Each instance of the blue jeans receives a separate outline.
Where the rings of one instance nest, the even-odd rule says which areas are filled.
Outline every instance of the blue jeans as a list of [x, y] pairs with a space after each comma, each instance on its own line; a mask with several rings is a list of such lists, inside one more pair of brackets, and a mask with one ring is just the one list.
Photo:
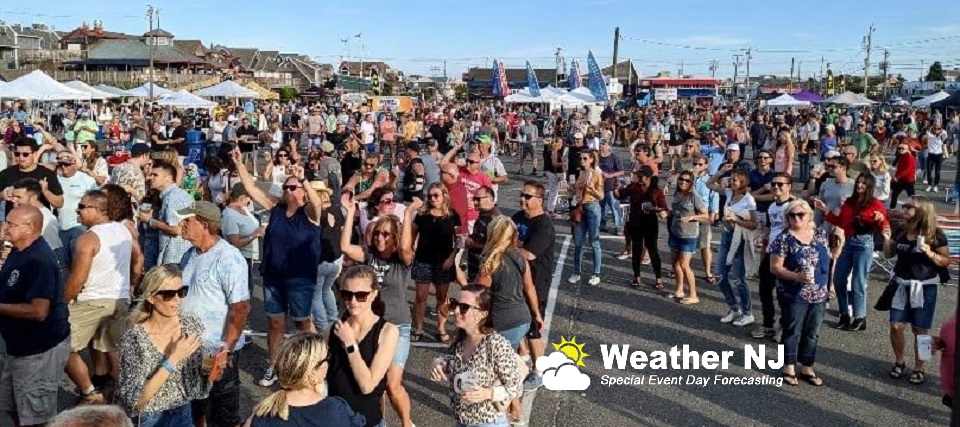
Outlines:
[[141, 227], [141, 242], [144, 258], [144, 264], [143, 271], [145, 272], [157, 265], [159, 260], [159, 235], [155, 229]]
[[213, 383], [207, 398], [200, 400], [195, 400], [190, 403], [193, 414], [204, 417], [208, 427], [234, 427], [241, 423], [240, 412], [240, 397], [241, 393], [239, 373], [239, 358], [242, 350], [233, 352], [232, 366], [228, 365], [224, 367], [223, 373], [220, 379]]
[[717, 254], [716, 272], [720, 276], [719, 287], [724, 296], [730, 310], [740, 312], [745, 315], [751, 314], [752, 305], [751, 292], [747, 285], [746, 274], [744, 262], [744, 248], [750, 242], [741, 242], [733, 260], [733, 264], [728, 265], [727, 261], [730, 249], [732, 245], [733, 231], [722, 230], [720, 249]]
[[507, 418], [504, 414], [499, 414], [495, 420], [491, 422], [486, 423], [472, 424], [465, 424], [458, 422], [456, 423], [456, 427], [507, 427], [510, 425]]
[[815, 362], [820, 329], [826, 309], [826, 303], [800, 303], [779, 299], [781, 314], [782, 335], [785, 363], [789, 365], [794, 365], [798, 362], [805, 366], [812, 366]]
[[326, 330], [327, 326], [334, 323], [337, 319], [338, 311], [337, 304], [333, 289], [336, 280], [342, 269], [342, 265], [343, 257], [333, 262], [324, 262], [319, 265], [318, 270], [318, 278], [313, 298], [312, 307], [313, 320], [318, 333], [322, 333]]
[[87, 231], [87, 227], [80, 225], [68, 229], [59, 231], [59, 236], [63, 244], [64, 256], [64, 261], [68, 269], [72, 264], [72, 259], [76, 244], [76, 240], [84, 233]]
[[193, 422], [190, 403], [186, 403], [176, 408], [158, 412], [144, 413], [139, 416], [139, 422], [134, 424], [143, 427], [193, 427]]
[[601, 274], [602, 255], [601, 251], [599, 233], [599, 228], [601, 213], [600, 202], [591, 202], [593, 203], [582, 204], [583, 212], [583, 220], [575, 227], [574, 240], [575, 245], [574, 256], [574, 272], [579, 276], [582, 272], [582, 258], [585, 239], [589, 232], [590, 246], [594, 249], [592, 254], [593, 260], [594, 270], [593, 274], [597, 276]]
[[[853, 317], [862, 318], [866, 316], [866, 295], [867, 281], [874, 249], [873, 235], [856, 235], [847, 237], [839, 257], [836, 262], [834, 277], [834, 284], [838, 299], [838, 310], [841, 315], [847, 315], [849, 305], [853, 305]], [[850, 291], [847, 288], [849, 275], [851, 279]]]
[[604, 194], [604, 198], [601, 202], [600, 229], [606, 229], [606, 211], [608, 210], [612, 211], [612, 215], [614, 222], [614, 228], [617, 230], [622, 230], [624, 224], [621, 206], [619, 201], [613, 194], [613, 190], [606, 190]]

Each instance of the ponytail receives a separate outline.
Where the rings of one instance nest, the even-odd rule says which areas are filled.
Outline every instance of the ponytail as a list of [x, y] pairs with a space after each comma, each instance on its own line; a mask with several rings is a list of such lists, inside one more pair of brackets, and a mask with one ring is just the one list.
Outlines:
[[287, 421], [289, 417], [289, 406], [286, 399], [286, 390], [281, 389], [273, 393], [263, 400], [254, 408], [253, 413], [254, 417], [275, 417], [285, 421]]

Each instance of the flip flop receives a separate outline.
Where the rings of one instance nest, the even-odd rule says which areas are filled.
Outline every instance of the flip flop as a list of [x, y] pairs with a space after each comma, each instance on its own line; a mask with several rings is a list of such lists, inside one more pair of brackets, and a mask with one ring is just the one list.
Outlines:
[[822, 379], [815, 374], [817, 373], [809, 374], [801, 373], [799, 374], [799, 378], [803, 379], [809, 384], [813, 386], [819, 387], [825, 385]]
[[421, 332], [419, 333], [411, 333], [410, 336], [410, 341], [413, 342], [417, 342], [421, 341], [425, 333]]
[[445, 344], [450, 342], [450, 338], [449, 334], [443, 333], [438, 336], [440, 342]]
[[697, 304], [700, 302], [698, 298], [685, 297], [687, 298], [682, 298], [679, 302], [680, 304], [685, 305], [690, 305]]
[[656, 280], [658, 281], [654, 284], [654, 288], [659, 291], [661, 291], [664, 289], [664, 285], [662, 281], [663, 280]]
[[799, 386], [799, 381], [797, 380], [797, 376], [794, 374], [781, 373], [781, 378], [783, 378], [785, 384], [796, 387], [797, 386]]

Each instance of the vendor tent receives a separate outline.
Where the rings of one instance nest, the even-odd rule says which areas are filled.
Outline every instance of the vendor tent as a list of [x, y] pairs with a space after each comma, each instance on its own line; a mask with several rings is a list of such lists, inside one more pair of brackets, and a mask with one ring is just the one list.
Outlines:
[[259, 97], [259, 93], [253, 90], [244, 87], [231, 80], [226, 80], [215, 85], [196, 91], [195, 94], [199, 96], [206, 97], [246, 98], [254, 99]]
[[0, 99], [20, 99], [40, 101], [69, 100], [88, 100], [91, 98], [90, 94], [67, 86], [55, 80], [40, 70], [36, 70], [0, 87]]
[[279, 94], [261, 86], [260, 84], [252, 80], [243, 86], [254, 91], [258, 93], [258, 99], [269, 100], [279, 100]]
[[854, 93], [850, 91], [845, 92], [823, 100], [824, 103], [849, 105], [852, 106], [863, 106], [875, 104], [876, 102], [859, 94]]
[[127, 97], [131, 96], [129, 92], [125, 90], [115, 87], [103, 84], [99, 84], [93, 87], [93, 88], [98, 90], [116, 95], [122, 97]]
[[811, 103], [808, 101], [802, 101], [798, 100], [789, 94], [783, 94], [766, 102], [766, 106], [771, 107], [794, 107], [809, 106]]
[[802, 101], [806, 101], [812, 103], [817, 103], [823, 101], [822, 97], [818, 94], [811, 91], [807, 89], [804, 89], [792, 95], [796, 100]]
[[952, 94], [949, 97], [933, 103], [929, 106], [934, 108], [955, 107], [953, 108], [960, 107], [960, 92]]
[[133, 97], [137, 97], [144, 98], [150, 96], [150, 88], [153, 84], [153, 96], [158, 97], [164, 95], [168, 95], [174, 93], [174, 92], [170, 90], [154, 84], [150, 82], [148, 82], [136, 88], [126, 91]]
[[190, 93], [185, 90], [165, 95], [157, 102], [158, 105], [185, 108], [199, 108], [203, 109], [216, 107], [218, 104], [215, 102], [206, 100]]
[[917, 107], [927, 107], [936, 102], [946, 99], [950, 97], [949, 93], [942, 90], [938, 92], [913, 102], [911, 105]]
[[67, 86], [90, 94], [92, 99], [97, 100], [101, 100], [113, 98], [118, 98], [121, 96], [119, 95], [103, 91], [90, 86], [83, 82], [78, 80], [74, 80], [63, 84]]

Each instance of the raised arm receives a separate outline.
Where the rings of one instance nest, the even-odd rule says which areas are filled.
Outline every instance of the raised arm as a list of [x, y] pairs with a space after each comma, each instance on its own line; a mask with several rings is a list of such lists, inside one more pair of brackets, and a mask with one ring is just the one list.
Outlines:
[[270, 210], [278, 203], [279, 198], [268, 195], [258, 188], [252, 176], [246, 168], [245, 164], [241, 159], [241, 154], [238, 152], [233, 152], [230, 157], [234, 162], [240, 176], [241, 182], [253, 201], [261, 206], [265, 209]]
[[360, 245], [351, 244], [354, 220], [356, 213], [356, 204], [352, 199], [350, 193], [344, 193], [341, 198], [341, 202], [346, 211], [345, 214], [345, 221], [341, 235], [340, 245], [342, 253], [354, 261], [361, 262], [365, 259], [363, 249]]
[[400, 241], [399, 255], [404, 264], [411, 265], [414, 257], [413, 230], [413, 221], [417, 211], [423, 206], [423, 201], [415, 196], [405, 212], [405, 218], [402, 224], [402, 231]]

